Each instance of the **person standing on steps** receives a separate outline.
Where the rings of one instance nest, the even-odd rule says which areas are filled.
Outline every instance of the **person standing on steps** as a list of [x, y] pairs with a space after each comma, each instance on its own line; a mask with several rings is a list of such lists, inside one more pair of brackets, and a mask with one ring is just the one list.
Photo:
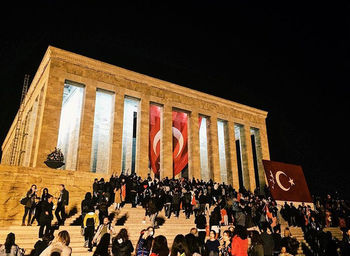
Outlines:
[[93, 242], [95, 227], [97, 227], [99, 224], [99, 220], [97, 215], [92, 205], [91, 204], [87, 214], [85, 214], [83, 221], [84, 232], [84, 236], [85, 242], [84, 247], [88, 247], [90, 252], [91, 251], [92, 251], [93, 246]]
[[65, 189], [65, 185], [61, 183], [60, 188], [60, 195], [58, 199], [57, 206], [55, 213], [58, 223], [58, 225], [64, 225], [64, 223], [66, 219], [66, 207], [68, 206], [69, 202], [69, 192]]
[[52, 210], [53, 208], [53, 202], [52, 204], [53, 197], [51, 194], [49, 197], [48, 195], [47, 201], [42, 201], [41, 204], [41, 208], [39, 221], [40, 225], [39, 232], [39, 238], [42, 238], [44, 234], [44, 227], [45, 229], [45, 234], [50, 234], [51, 232], [51, 222], [53, 218]]
[[103, 235], [107, 233], [111, 235], [112, 236], [116, 234], [115, 230], [110, 221], [108, 217], [104, 217], [103, 220], [103, 222], [98, 226], [97, 230], [93, 239], [93, 244], [95, 244], [96, 242], [97, 246], [100, 242]]
[[33, 210], [35, 206], [35, 199], [37, 199], [37, 186], [34, 184], [33, 184], [30, 189], [27, 193], [25, 198], [25, 202], [24, 207], [25, 205], [25, 211], [22, 220], [22, 226], [25, 226], [25, 220], [28, 214], [28, 221], [27, 225], [30, 226], [31, 226], [31, 219]]
[[114, 198], [115, 210], [119, 210], [120, 208], [121, 202], [122, 204], [121, 193], [121, 187], [120, 189], [119, 185], [115, 187], [114, 190], [114, 194], [115, 194]]

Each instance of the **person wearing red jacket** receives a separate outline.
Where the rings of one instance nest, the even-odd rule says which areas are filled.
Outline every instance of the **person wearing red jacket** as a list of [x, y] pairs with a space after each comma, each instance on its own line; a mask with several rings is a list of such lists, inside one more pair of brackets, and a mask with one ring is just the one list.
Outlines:
[[235, 228], [235, 234], [233, 238], [232, 237], [231, 248], [231, 255], [234, 256], [248, 256], [248, 240], [247, 231], [245, 227], [238, 225]]

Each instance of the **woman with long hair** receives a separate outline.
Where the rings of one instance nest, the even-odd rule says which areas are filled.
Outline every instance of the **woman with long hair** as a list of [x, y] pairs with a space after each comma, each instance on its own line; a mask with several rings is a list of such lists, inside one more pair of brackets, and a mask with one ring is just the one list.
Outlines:
[[219, 248], [220, 244], [218, 240], [216, 238], [216, 232], [213, 230], [211, 230], [209, 234], [209, 238], [206, 242], [205, 245], [205, 249], [208, 255], [215, 256], [213, 255], [218, 256], [219, 254]]
[[150, 254], [151, 249], [153, 241], [154, 232], [154, 228], [151, 226], [146, 229], [141, 231], [141, 233], [139, 239], [137, 243], [136, 254], [136, 256], [149, 256]]
[[49, 246], [44, 250], [40, 256], [49, 256], [54, 252], [58, 252], [62, 253], [59, 255], [64, 256], [69, 256], [72, 254], [72, 250], [69, 246], [70, 242], [70, 237], [69, 233], [65, 230], [58, 232], [57, 236]]
[[162, 235], [158, 235], [160, 236], [155, 237], [153, 241], [152, 250], [151, 256], [168, 256], [169, 254], [169, 250], [166, 237]]
[[232, 256], [248, 256], [248, 238], [247, 231], [245, 227], [240, 225], [237, 225], [234, 232], [235, 234], [232, 240], [232, 245], [231, 252]]
[[113, 256], [130, 256], [131, 254], [134, 250], [134, 248], [129, 238], [127, 230], [124, 228], [122, 228], [117, 235], [113, 240], [112, 245], [112, 250]]
[[170, 256], [190, 256], [191, 254], [188, 248], [187, 243], [185, 238], [182, 234], [178, 234], [174, 239], [173, 244], [171, 250]]
[[24, 255], [23, 249], [20, 249], [15, 243], [15, 234], [13, 233], [9, 233], [6, 238], [5, 244], [0, 247], [0, 255], [3, 256], [20, 256]]
[[35, 199], [37, 199], [38, 198], [36, 193], [37, 191], [37, 187], [34, 183], [28, 191], [27, 191], [25, 199], [26, 199], [26, 201], [24, 205], [25, 209], [24, 214], [22, 220], [22, 226], [25, 226], [25, 220], [28, 214], [28, 221], [27, 225], [30, 226], [31, 226], [31, 219], [33, 211], [35, 207]]
[[110, 234], [109, 233], [105, 233], [102, 237], [93, 255], [94, 256], [110, 256], [109, 251], [110, 238]]
[[[35, 206], [34, 211], [34, 215], [31, 221], [31, 224], [33, 224], [34, 220], [37, 220], [38, 225], [40, 225], [40, 218], [42, 206], [43, 203], [41, 202], [47, 202], [49, 197], [51, 197], [51, 195], [49, 193], [48, 188], [44, 188], [41, 195], [40, 200]], [[50, 203], [52, 207], [53, 209], [53, 202]]]
[[231, 232], [229, 230], [225, 230], [223, 233], [222, 239], [221, 239], [219, 248], [221, 256], [231, 256]]

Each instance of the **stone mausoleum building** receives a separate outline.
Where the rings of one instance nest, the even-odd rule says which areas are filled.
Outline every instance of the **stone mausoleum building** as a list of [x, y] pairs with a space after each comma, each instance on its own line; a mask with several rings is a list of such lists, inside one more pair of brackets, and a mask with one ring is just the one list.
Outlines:
[[[31, 185], [36, 184], [39, 190], [47, 186], [51, 193], [56, 193], [58, 184], [64, 183], [71, 194], [71, 207], [78, 207], [86, 191], [91, 191], [93, 178], [109, 177], [113, 173], [135, 174], [145, 177], [149, 174], [161, 177], [185, 177], [229, 183], [237, 189], [242, 186], [251, 190], [265, 185], [265, 180], [262, 159], [269, 159], [269, 153], [266, 126], [267, 112], [144, 75], [73, 53], [49, 46], [24, 99], [21, 111], [18, 112], [2, 145], [2, 156], [0, 170], [1, 203], [0, 224], [19, 223], [24, 210], [19, 202]], [[64, 156], [64, 166], [57, 170], [48, 168], [44, 162], [55, 147], [60, 148]]]

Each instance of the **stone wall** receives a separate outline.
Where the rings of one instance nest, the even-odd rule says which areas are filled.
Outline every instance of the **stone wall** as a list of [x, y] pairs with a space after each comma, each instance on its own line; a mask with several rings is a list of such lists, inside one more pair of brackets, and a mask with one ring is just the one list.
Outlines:
[[[46, 168], [35, 168], [14, 166], [0, 165], [0, 226], [20, 225], [21, 223], [24, 211], [24, 206], [20, 204], [20, 200], [25, 196], [32, 184], [37, 184], [39, 194], [41, 197], [42, 189], [46, 187], [49, 189], [49, 193], [57, 197], [59, 196], [59, 184], [65, 184], [66, 188], [70, 194], [70, 202], [68, 207], [68, 211], [74, 208], [80, 209], [80, 205], [85, 196], [85, 192], [92, 192], [92, 184], [95, 177], [109, 179], [109, 175], [101, 175], [92, 173], [57, 170]], [[54, 200], [55, 203], [58, 200]]]

